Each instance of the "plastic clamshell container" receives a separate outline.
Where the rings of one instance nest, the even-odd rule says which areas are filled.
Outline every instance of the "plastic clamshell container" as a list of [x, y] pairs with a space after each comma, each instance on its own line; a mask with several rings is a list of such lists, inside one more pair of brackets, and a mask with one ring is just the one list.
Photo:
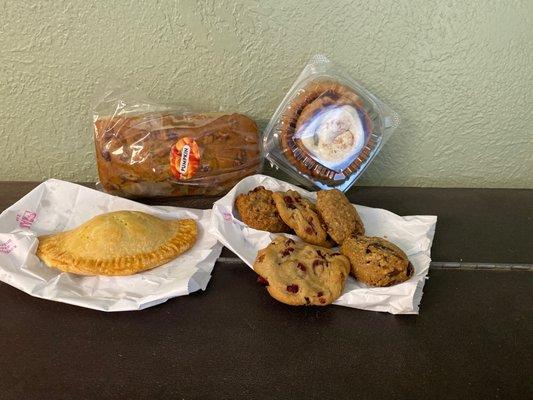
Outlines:
[[357, 180], [379, 152], [386, 141], [398, 126], [400, 121], [399, 116], [383, 102], [322, 55], [317, 55], [311, 59], [274, 113], [265, 131], [263, 139], [264, 155], [270, 162], [290, 176], [297, 182], [309, 188], [348, 190]]

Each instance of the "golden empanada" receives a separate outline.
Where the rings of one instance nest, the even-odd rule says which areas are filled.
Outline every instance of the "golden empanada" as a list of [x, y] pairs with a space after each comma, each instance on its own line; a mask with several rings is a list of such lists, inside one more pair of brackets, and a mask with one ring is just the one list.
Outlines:
[[57, 234], [40, 237], [37, 254], [48, 266], [57, 268], [63, 271], [83, 275], [129, 275], [159, 266], [173, 259], [193, 246], [197, 236], [197, 229], [196, 222], [192, 219], [170, 220], [164, 220], [142, 212], [132, 211], [120, 211], [103, 214], [95, 217], [75, 229]]

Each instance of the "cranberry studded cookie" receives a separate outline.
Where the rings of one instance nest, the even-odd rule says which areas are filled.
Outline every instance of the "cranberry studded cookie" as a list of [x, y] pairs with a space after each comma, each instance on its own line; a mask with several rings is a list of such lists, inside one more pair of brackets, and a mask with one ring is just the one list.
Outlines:
[[243, 222], [255, 229], [276, 233], [285, 232], [289, 232], [290, 228], [286, 225], [280, 217], [272, 197], [272, 191], [265, 189], [262, 185], [252, 190], [246, 194], [239, 194], [235, 201], [236, 208], [241, 216]]
[[333, 247], [328, 239], [326, 230], [323, 225], [323, 222], [317, 213], [314, 206], [309, 200], [302, 198], [298, 192], [291, 190], [284, 192], [274, 192], [272, 196], [274, 200], [277, 209], [282, 219], [289, 227], [293, 229], [298, 236], [307, 242], [315, 245], [327, 247]]
[[341, 245], [345, 239], [352, 235], [364, 235], [365, 231], [363, 223], [355, 208], [341, 191], [337, 189], [331, 190], [323, 190], [317, 192], [317, 199], [316, 208], [325, 223], [327, 228], [327, 232], [336, 243]]
[[253, 266], [254, 270], [260, 275], [259, 280], [265, 284], [270, 295], [278, 301], [291, 305], [325, 305], [330, 304], [338, 298], [342, 293], [350, 268], [349, 260], [345, 256], [328, 249], [310, 245], [303, 242], [298, 242], [280, 235], [265, 248], [259, 251]]
[[413, 276], [414, 270], [405, 253], [398, 247], [385, 239], [374, 237], [357, 236], [346, 239], [341, 246], [341, 253], [350, 259], [352, 275], [358, 280], [368, 285], [382, 287], [391, 286], [405, 281]]

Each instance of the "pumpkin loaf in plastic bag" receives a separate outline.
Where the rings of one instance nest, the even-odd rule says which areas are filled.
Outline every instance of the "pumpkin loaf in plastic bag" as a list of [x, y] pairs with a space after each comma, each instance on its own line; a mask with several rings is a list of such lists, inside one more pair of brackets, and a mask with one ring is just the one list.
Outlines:
[[260, 136], [256, 123], [245, 115], [218, 113], [198, 113], [187, 111], [182, 107], [159, 105], [127, 94], [119, 95], [109, 92], [95, 108], [93, 118], [95, 150], [101, 189], [108, 193], [125, 197], [173, 197], [191, 195], [219, 195], [227, 192], [243, 177], [257, 173], [261, 166]]

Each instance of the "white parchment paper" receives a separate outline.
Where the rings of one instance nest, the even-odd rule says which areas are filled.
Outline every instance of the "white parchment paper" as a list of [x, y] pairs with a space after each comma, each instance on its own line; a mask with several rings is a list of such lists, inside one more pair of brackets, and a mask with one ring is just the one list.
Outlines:
[[[394, 314], [418, 314], [419, 306], [422, 297], [424, 283], [427, 276], [430, 263], [430, 251], [437, 221], [437, 216], [410, 216], [402, 217], [385, 210], [360, 206], [355, 206], [365, 225], [366, 235], [384, 237], [404, 250], [415, 269], [415, 274], [410, 280], [392, 287], [376, 288], [368, 286], [349, 277], [343, 294], [334, 304], [367, 310], [387, 312]], [[236, 196], [261, 185], [273, 191], [297, 190], [303, 197], [316, 201], [316, 194], [271, 177], [260, 175], [254, 175], [243, 179], [225, 196], [213, 204], [211, 231], [222, 243], [240, 257], [248, 266], [252, 267], [257, 252], [268, 245], [277, 234], [256, 230], [244, 224], [234, 206]]]
[[[212, 270], [223, 246], [208, 232], [211, 211], [171, 207], [158, 207], [148, 206], [118, 197], [113, 196], [72, 183], [51, 179], [41, 184], [16, 203], [0, 214], [0, 280], [33, 296], [103, 311], [125, 311], [142, 309], [162, 303], [170, 298], [205, 289], [210, 279]], [[120, 210], [133, 210], [142, 211], [163, 218], [191, 218], [196, 220], [199, 228], [198, 240], [192, 248], [174, 260], [160, 267], [130, 276], [109, 277], [105, 276], [81, 276], [62, 272], [56, 269], [47, 267], [35, 254], [38, 243], [37, 236], [72, 229], [99, 214]]]

